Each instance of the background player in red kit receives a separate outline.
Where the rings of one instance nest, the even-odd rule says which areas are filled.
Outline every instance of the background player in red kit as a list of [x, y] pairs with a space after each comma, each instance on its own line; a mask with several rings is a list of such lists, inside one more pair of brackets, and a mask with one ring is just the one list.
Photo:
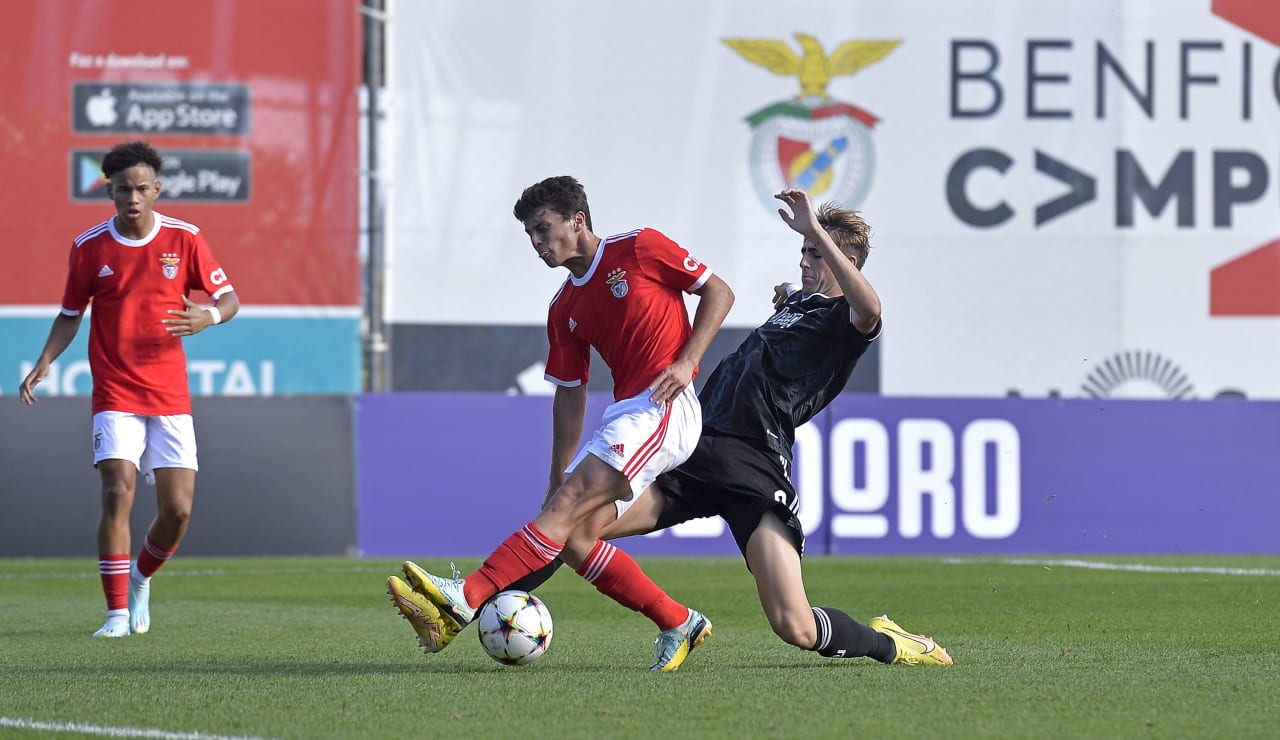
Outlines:
[[[586, 194], [574, 177], [553, 177], [526, 188], [513, 208], [539, 257], [550, 267], [566, 267], [571, 273], [550, 304], [548, 320], [549, 356], [545, 377], [557, 386], [553, 406], [553, 445], [549, 489], [540, 515], [510, 536], [466, 579], [435, 577], [410, 561], [403, 565], [409, 584], [392, 575], [387, 584], [399, 610], [410, 620], [428, 652], [440, 650], [473, 618], [475, 609], [502, 588], [559, 557], [570, 535], [590, 537], [619, 516], [658, 476], [688, 458], [701, 432], [701, 411], [692, 384], [699, 361], [734, 301], [730, 287], [681, 247], [654, 229], [642, 229], [602, 239], [594, 234]], [[703, 615], [670, 599], [625, 552], [599, 540], [580, 563], [567, 551], [564, 558], [601, 592], [652, 619], [661, 629], [651, 670], [676, 671], [693, 648], [710, 636], [710, 623]], [[614, 397], [592, 439], [574, 456], [582, 436], [592, 346], [614, 375]], [[691, 328], [683, 292], [700, 296]]]
[[[163, 164], [159, 153], [141, 141], [116, 145], [103, 159], [102, 168], [117, 214], [75, 238], [61, 309], [36, 364], [20, 385], [20, 401], [35, 404], [35, 387], [50, 373], [51, 365], [75, 337], [85, 311], [92, 301], [89, 355], [93, 385], [92, 401], [94, 461], [101, 478], [101, 510], [98, 529], [99, 567], [107, 604], [107, 619], [94, 637], [120, 637], [148, 631], [150, 576], [175, 552], [186, 530], [192, 505], [197, 462], [186, 361], [181, 339], [236, 316], [240, 301], [197, 226], [153, 211], [162, 186], [156, 177]], [[139, 471], [155, 480], [159, 510], [134, 563], [130, 565], [130, 517]], [[215, 300], [213, 308], [200, 308], [188, 298], [191, 290], [203, 290]]]

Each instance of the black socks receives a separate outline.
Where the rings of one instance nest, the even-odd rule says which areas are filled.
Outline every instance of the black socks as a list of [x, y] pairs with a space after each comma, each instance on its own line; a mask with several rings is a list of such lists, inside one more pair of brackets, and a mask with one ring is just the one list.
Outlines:
[[810, 649], [825, 657], [840, 658], [869, 657], [884, 663], [891, 663], [896, 655], [896, 648], [890, 638], [853, 619], [843, 611], [827, 607], [812, 607], [818, 631], [817, 643]]

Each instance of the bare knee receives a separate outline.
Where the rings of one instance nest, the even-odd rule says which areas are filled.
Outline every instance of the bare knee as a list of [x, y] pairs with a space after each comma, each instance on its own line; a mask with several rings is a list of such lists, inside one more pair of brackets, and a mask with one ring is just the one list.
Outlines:
[[811, 610], [804, 613], [788, 613], [770, 616], [771, 627], [776, 635], [785, 642], [805, 650], [813, 649], [817, 640], [817, 629]]
[[109, 518], [122, 517], [128, 518], [132, 507], [135, 493], [134, 487], [131, 482], [124, 478], [105, 478], [102, 482], [101, 497], [102, 513]]
[[195, 474], [192, 470], [180, 468], [159, 468], [154, 471], [156, 480], [158, 507], [157, 523], [166, 529], [179, 533], [184, 530], [191, 516], [195, 484]]
[[[597, 518], [606, 515], [611, 520], [616, 518], [616, 510], [611, 507], [613, 500], [606, 489], [593, 489], [577, 480], [571, 479], [558, 489], [534, 521], [543, 533], [561, 542], [566, 542], [575, 534], [593, 543], [604, 525]], [[607, 505], [609, 509], [605, 514], [600, 513]]]
[[559, 521], [571, 521], [581, 516], [588, 493], [578, 480], [570, 479], [560, 486], [544, 506], [543, 513], [549, 515]]
[[192, 508], [190, 500], [186, 500], [159, 507], [158, 518], [162, 520], [166, 525], [185, 528], [190, 519]]
[[567, 483], [556, 490], [533, 521], [541, 532], [552, 539], [563, 543], [567, 542], [580, 517], [579, 511], [583, 493], [580, 488]]

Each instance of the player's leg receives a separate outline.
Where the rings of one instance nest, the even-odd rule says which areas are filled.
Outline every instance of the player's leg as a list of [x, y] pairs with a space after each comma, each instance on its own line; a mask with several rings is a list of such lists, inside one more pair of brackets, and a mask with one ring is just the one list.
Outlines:
[[628, 479], [619, 471], [585, 449], [574, 462], [564, 482], [548, 501], [540, 513], [533, 520], [533, 524], [548, 537], [562, 543], [567, 543], [577, 530], [582, 530], [578, 536], [593, 538], [603, 523], [617, 518], [615, 502], [632, 497], [632, 492]]
[[[618, 516], [603, 508], [598, 514], [599, 518], [595, 527], [599, 532], [598, 537], [582, 537], [577, 533], [587, 528], [576, 530], [559, 557], [542, 568], [511, 584], [507, 588], [517, 590], [532, 591], [546, 583], [568, 560], [574, 570], [578, 569], [595, 546], [596, 539], [611, 540], [645, 534], [708, 514], [694, 512], [683, 507], [681, 502], [671, 502], [661, 483], [655, 482]], [[668, 485], [677, 485], [672, 473], [660, 477], [669, 480]], [[660, 524], [660, 519], [665, 519], [665, 523]]]
[[[628, 553], [599, 538], [608, 525], [617, 522], [619, 508], [625, 508], [629, 512], [634, 506], [619, 505], [602, 508], [582, 523], [571, 535], [561, 556], [576, 572], [602, 593], [624, 606], [649, 618], [663, 631], [677, 628], [689, 618], [690, 610], [674, 600], [645, 573]], [[648, 511], [648, 493], [643, 493], [627, 503], [639, 505]], [[594, 457], [577, 468], [604, 464]]]
[[130, 460], [108, 459], [98, 463], [101, 486], [101, 504], [98, 531], [98, 544], [100, 552], [109, 553], [128, 552], [131, 544], [130, 516], [136, 489], [137, 471], [136, 464]]
[[667, 496], [659, 483], [655, 482], [648, 487], [643, 494], [636, 497], [620, 514], [604, 525], [599, 534], [600, 539], [613, 540], [625, 537], [647, 534], [657, 530], [659, 521], [667, 507]]
[[610, 507], [603, 507], [589, 517], [568, 539], [559, 555], [548, 563], [511, 583], [500, 590], [515, 590], [531, 592], [543, 585], [563, 566], [567, 564], [575, 571], [580, 568], [595, 547], [599, 538], [588, 533], [601, 531], [604, 526], [616, 520], [616, 514], [610, 511]]
[[559, 556], [544, 566], [510, 584], [502, 590], [517, 590], [531, 592], [543, 585], [552, 577], [559, 568], [567, 564], [576, 571], [585, 561], [595, 547], [597, 540], [602, 538], [587, 533], [602, 532], [605, 527], [617, 521], [616, 512], [609, 507], [602, 507], [570, 536]]
[[867, 656], [886, 663], [894, 661], [895, 649], [891, 639], [854, 620], [843, 611], [829, 607], [812, 607], [804, 588], [800, 554], [795, 545], [796, 536], [774, 512], [766, 512], [748, 541], [745, 557], [756, 582], [761, 604], [773, 630], [785, 642], [827, 657], [849, 658]]
[[130, 566], [130, 516], [136, 483], [137, 469], [133, 461], [110, 459], [98, 463], [101, 486], [101, 503], [98, 529], [99, 570], [107, 606], [107, 614], [105, 624], [94, 633], [94, 637], [121, 637], [130, 634], [128, 615], [128, 577]]
[[[485, 559], [480, 568], [465, 577], [455, 572], [451, 579], [432, 574], [411, 561], [403, 562], [402, 569], [410, 586], [437, 606], [452, 632], [460, 630], [472, 621], [478, 607], [501, 590], [547, 565], [561, 555], [568, 537], [577, 526], [618, 497], [627, 494], [626, 481], [616, 470], [588, 459], [577, 466], [535, 519], [508, 537]], [[542, 527], [558, 533], [559, 539], [553, 539]]]
[[[546, 583], [558, 569], [568, 562], [576, 571], [594, 548], [597, 539], [608, 540], [654, 532], [659, 518], [664, 509], [666, 497], [656, 482], [619, 517], [606, 507], [595, 514], [586, 526], [579, 528], [570, 538], [560, 556], [538, 570], [506, 587], [515, 590], [532, 591]], [[578, 534], [587, 531], [599, 531], [598, 537], [589, 537]]]
[[[614, 514], [614, 502], [631, 501], [661, 473], [685, 460], [696, 442], [701, 419], [696, 397], [690, 388], [670, 406], [655, 406], [644, 394], [611, 405], [604, 414], [602, 426], [571, 464], [565, 483], [549, 498], [540, 515], [496, 549], [476, 572], [463, 579], [442, 579], [407, 561], [403, 567], [412, 587], [427, 596], [459, 630], [471, 620], [477, 607], [500, 590], [540, 569], [564, 553], [580, 574], [612, 599], [649, 617], [661, 630], [655, 670], [676, 670], [690, 651], [710, 636], [710, 623], [705, 617], [670, 598], [626, 553], [598, 539], [599, 531]], [[571, 539], [574, 547], [564, 552]]]
[[[642, 395], [611, 404], [604, 412], [601, 426], [569, 466], [563, 483], [547, 500], [539, 514], [519, 531], [509, 536], [491, 553], [478, 570], [464, 578], [440, 578], [407, 561], [402, 568], [410, 584], [430, 599], [460, 629], [470, 621], [477, 607], [500, 590], [547, 565], [560, 555], [575, 529], [589, 521], [595, 525], [602, 509], [632, 496], [631, 477], [625, 471], [631, 466], [640, 466], [658, 456], [671, 416], [670, 407], [659, 407]], [[585, 559], [590, 551], [584, 548], [575, 558]], [[677, 416], [678, 423], [688, 415]]]
[[157, 492], [158, 511], [139, 550], [136, 561], [130, 570], [129, 585], [129, 610], [131, 631], [136, 634], [147, 633], [151, 624], [149, 611], [151, 578], [175, 553], [187, 529], [193, 500], [196, 471], [188, 468], [158, 468], [153, 471]]
[[135, 494], [139, 459], [145, 442], [145, 422], [141, 417], [117, 412], [100, 412], [93, 417], [94, 463], [98, 469], [101, 484], [98, 529], [99, 570], [107, 606], [107, 617], [103, 626], [94, 633], [94, 637], [120, 637], [129, 635], [128, 604], [128, 578], [131, 546], [130, 517]]
[[773, 449], [736, 438], [710, 436], [703, 439], [693, 459], [672, 475], [672, 496], [676, 504], [703, 514], [716, 513], [726, 521], [756, 582], [760, 602], [774, 632], [787, 643], [830, 657], [871, 656], [889, 663], [894, 658], [894, 644], [889, 638], [859, 623], [838, 609], [810, 606], [801, 571], [804, 535], [797, 513], [799, 509], [798, 497], [789, 475], [790, 459]]
[[571, 535], [560, 558], [603, 593], [623, 605], [648, 617], [663, 630], [676, 628], [688, 618], [688, 609], [676, 603], [650, 579], [627, 553], [603, 540], [653, 531], [665, 499], [655, 484], [631, 501], [600, 509]]
[[785, 524], [774, 510], [764, 514], [748, 541], [744, 554], [756, 581], [761, 604], [775, 633], [789, 644], [832, 658], [853, 658], [867, 656], [881, 662], [929, 665], [950, 665], [952, 661], [946, 650], [926, 636], [908, 633], [886, 616], [874, 618], [869, 625], [860, 623], [841, 610], [831, 607], [811, 607], [803, 582], [798, 532], [793, 531], [794, 519]]
[[148, 530], [147, 539], [138, 557], [138, 567], [143, 577], [151, 577], [176, 551], [188, 528], [193, 504], [196, 475], [196, 469], [176, 468], [155, 468], [153, 472], [156, 483], [158, 511]]
[[660, 630], [655, 646], [655, 660], [650, 670], [671, 671], [678, 669], [691, 651], [711, 636], [711, 623], [700, 613], [676, 601], [657, 585], [626, 552], [599, 538], [610, 516], [626, 516], [630, 508], [642, 507], [629, 523], [647, 519], [645, 526], [651, 526], [661, 512], [658, 502], [646, 501], [649, 489], [658, 477], [688, 459], [699, 438], [702, 412], [691, 387], [666, 406], [654, 406], [645, 394], [612, 407], [614, 413], [606, 412], [604, 424], [584, 451], [590, 453], [574, 471], [589, 465], [594, 469], [613, 468], [626, 479], [627, 488], [608, 512], [584, 521], [572, 535], [575, 557], [591, 545], [576, 572], [617, 603], [646, 615]]
[[801, 559], [793, 543], [793, 536], [777, 516], [770, 512], [765, 512], [750, 539], [744, 554], [748, 567], [756, 582], [760, 603], [773, 630], [783, 641], [806, 650], [814, 650], [818, 641], [818, 630], [802, 579]]
[[[649, 670], [667, 672], [678, 670], [693, 649], [702, 645], [712, 636], [711, 622], [700, 612], [682, 604], [671, 597], [647, 575], [630, 555], [604, 539], [584, 537], [575, 534], [563, 555], [567, 563], [575, 566], [575, 571], [601, 592], [620, 604], [649, 618], [660, 629], [655, 644], [655, 658]], [[652, 531], [661, 511], [661, 503], [649, 500], [657, 489], [651, 486], [614, 524], [619, 526], [601, 529], [609, 538]], [[587, 553], [578, 564], [578, 556], [584, 549]]]
[[130, 630], [135, 633], [146, 633], [150, 626], [149, 602], [151, 578], [175, 553], [188, 527], [193, 503], [196, 475], [198, 466], [193, 422], [190, 415], [147, 417], [147, 440], [140, 466], [145, 476], [156, 485], [157, 515], [151, 524], [130, 572], [129, 587]]
[[[600, 537], [608, 540], [656, 531], [699, 517], [713, 515], [714, 511], [705, 508], [697, 498], [689, 495], [702, 488], [702, 477], [714, 472], [716, 455], [710, 439], [699, 437], [692, 452], [674, 468], [657, 474], [647, 488], [627, 502], [617, 504], [620, 516], [601, 530]], [[711, 622], [696, 610], [685, 607], [686, 616], [680, 624], [669, 628], [670, 617], [678, 617], [679, 611], [672, 611], [666, 620], [657, 613], [659, 607], [671, 609], [677, 602], [658, 601], [639, 609], [659, 625], [661, 631], [655, 642], [655, 660], [650, 670], [667, 672], [678, 669], [693, 649], [702, 645], [711, 635]], [[598, 558], [611, 552], [601, 546], [595, 553]], [[602, 582], [598, 577], [594, 582], [599, 589]], [[685, 436], [682, 443], [687, 445], [691, 437]], [[672, 459], [678, 461], [682, 454], [678, 454]], [[649, 469], [647, 476], [655, 472]]]
[[[612, 517], [613, 501], [631, 495], [627, 479], [617, 470], [605, 464], [593, 455], [581, 455], [563, 485], [554, 493], [538, 516], [521, 530], [511, 535], [490, 554], [476, 571], [463, 578], [444, 578], [431, 574], [412, 562], [404, 562], [403, 569], [410, 585], [437, 605], [442, 613], [453, 621], [453, 627], [460, 629], [470, 622], [477, 608], [499, 591], [542, 568], [561, 555], [569, 538], [580, 525], [587, 532], [599, 526], [599, 517]], [[572, 550], [567, 556], [575, 562], [589, 557], [594, 537], [587, 536], [578, 540], [582, 545], [575, 555]], [[564, 539], [552, 539], [546, 530], [558, 533]]]

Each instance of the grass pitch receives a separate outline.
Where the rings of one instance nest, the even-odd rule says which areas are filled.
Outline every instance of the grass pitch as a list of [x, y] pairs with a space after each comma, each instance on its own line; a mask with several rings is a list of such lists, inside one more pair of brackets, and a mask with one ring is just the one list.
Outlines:
[[[423, 655], [384, 592], [385, 577], [398, 571], [398, 562], [348, 559], [202, 559], [178, 557], [153, 580], [152, 633], [113, 640], [90, 639], [104, 612], [94, 560], [0, 560], [0, 737], [298, 738], [689, 737], [1274, 737], [1280, 713], [1276, 692], [1280, 650], [1280, 558], [1109, 558], [1075, 562], [1063, 560], [813, 558], [805, 563], [812, 603], [840, 607], [863, 622], [885, 611], [908, 629], [933, 635], [957, 662], [950, 668], [884, 666], [868, 659], [830, 660], [787, 646], [772, 635], [759, 607], [750, 577], [738, 559], [642, 559], [643, 566], [671, 595], [705, 612], [714, 622], [714, 637], [675, 674], [648, 674], [654, 628], [647, 620], [607, 600], [566, 568], [539, 592], [556, 620], [553, 642], [545, 658], [527, 667], [504, 667], [484, 655], [471, 627], [443, 654]], [[424, 559], [423, 565], [447, 572], [447, 563]], [[458, 561], [464, 572], [478, 563]]]

